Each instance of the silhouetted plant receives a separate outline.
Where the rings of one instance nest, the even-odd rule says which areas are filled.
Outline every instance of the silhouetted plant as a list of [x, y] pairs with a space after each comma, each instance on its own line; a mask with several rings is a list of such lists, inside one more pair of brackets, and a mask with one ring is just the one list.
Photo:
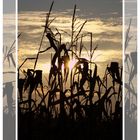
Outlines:
[[[53, 2], [46, 17], [46, 22], [45, 27], [39, 48], [36, 58], [27, 58], [21, 65], [18, 70], [20, 73], [21, 68], [27, 60], [35, 59], [34, 69], [29, 69], [23, 73], [26, 75], [24, 80], [19, 79], [19, 88], [20, 98], [19, 107], [21, 111], [21, 117], [23, 111], [26, 115], [26, 113], [31, 112], [35, 113], [38, 117], [44, 118], [50, 123], [47, 128], [51, 127], [51, 120], [59, 120], [62, 124], [62, 126], [65, 126], [65, 121], [69, 122], [70, 120], [74, 121], [78, 121], [87, 120], [91, 129], [96, 127], [97, 123], [107, 120], [108, 121], [117, 119], [121, 119], [121, 113], [122, 91], [122, 69], [117, 62], [111, 62], [110, 66], [111, 67], [107, 66], [103, 80], [98, 74], [98, 69], [97, 64], [93, 61], [94, 51], [96, 51], [98, 45], [93, 46], [92, 37], [92, 33], [82, 33], [82, 30], [87, 21], [83, 22], [82, 24], [76, 23], [78, 19], [75, 17], [76, 11], [76, 4], [74, 7], [74, 11], [72, 17], [71, 33], [71, 37], [69, 43], [62, 43], [62, 39], [61, 31], [56, 28], [57, 33], [54, 32], [51, 27], [51, 23], [55, 20], [50, 20], [50, 15], [52, 8]], [[45, 83], [48, 87], [45, 93], [42, 78], [42, 70], [36, 70], [37, 61], [40, 53], [46, 52], [51, 49], [55, 52], [52, 55], [51, 62], [51, 66], [48, 77], [48, 81]], [[44, 36], [48, 39], [50, 45], [51, 46], [40, 52]], [[42, 97], [40, 96], [38, 96], [38, 99], [39, 103], [32, 98], [32, 94], [37, 91], [37, 94], [40, 95], [38, 90], [40, 83]], [[89, 51], [84, 45], [83, 37], [90, 37], [90, 47]], [[68, 64], [73, 57], [77, 61], [70, 71]], [[85, 49], [90, 60], [82, 57], [82, 53], [83, 49]], [[23, 100], [21, 95], [26, 91], [28, 94], [28, 100]], [[28, 107], [24, 107], [22, 106], [28, 102]], [[55, 37], [59, 34], [59, 38]], [[77, 51], [79, 48], [79, 54]], [[108, 83], [111, 81], [112, 79], [112, 83]], [[39, 97], [42, 99], [39, 101]], [[112, 109], [114, 104], [114, 110]]]

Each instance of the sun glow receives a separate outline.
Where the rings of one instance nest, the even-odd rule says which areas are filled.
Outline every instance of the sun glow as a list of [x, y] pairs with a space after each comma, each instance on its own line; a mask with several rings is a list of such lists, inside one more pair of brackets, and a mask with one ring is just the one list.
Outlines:
[[51, 67], [50, 63], [42, 63], [38, 65], [37, 68], [44, 71], [42, 72], [44, 73], [49, 73], [49, 71]]
[[76, 63], [78, 61], [75, 59], [71, 59], [68, 64], [70, 70], [72, 70], [72, 69]]

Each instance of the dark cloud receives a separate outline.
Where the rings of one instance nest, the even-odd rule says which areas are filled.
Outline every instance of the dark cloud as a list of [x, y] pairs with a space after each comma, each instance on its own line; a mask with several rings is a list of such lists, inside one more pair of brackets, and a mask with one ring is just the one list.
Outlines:
[[[53, 10], [60, 11], [65, 11], [67, 9], [73, 9], [74, 5], [77, 4], [77, 8], [81, 10], [81, 12], [87, 15], [96, 16], [100, 16], [105, 17], [110, 16], [110, 14], [104, 15], [101, 14], [106, 13], [112, 13], [117, 12], [117, 15], [115, 16], [122, 16], [122, 4], [120, 0], [85, 0], [72, 0], [68, 1], [64, 0], [54, 0], [54, 5]], [[33, 10], [40, 11], [48, 11], [49, 8], [51, 4], [52, 0], [19, 0], [18, 5], [19, 3], [18, 10], [21, 11], [35, 11]], [[93, 15], [91, 14], [92, 12], [93, 14]]]

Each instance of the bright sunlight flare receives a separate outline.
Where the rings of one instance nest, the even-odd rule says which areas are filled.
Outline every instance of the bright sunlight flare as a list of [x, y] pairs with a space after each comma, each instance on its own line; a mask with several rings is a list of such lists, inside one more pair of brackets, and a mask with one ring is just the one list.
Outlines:
[[75, 59], [71, 59], [68, 64], [70, 70], [72, 70], [72, 69], [76, 63], [78, 61]]

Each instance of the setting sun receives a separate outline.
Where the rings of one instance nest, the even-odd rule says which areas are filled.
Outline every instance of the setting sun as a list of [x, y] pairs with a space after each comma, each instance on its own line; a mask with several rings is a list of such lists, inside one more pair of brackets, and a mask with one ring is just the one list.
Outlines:
[[78, 61], [75, 59], [71, 59], [68, 64], [70, 70], [72, 70], [72, 69], [76, 63]]
[[[68, 67], [71, 71], [72, 70], [77, 61], [76, 59], [72, 59], [66, 63], [68, 63]], [[64, 64], [62, 64], [62, 70], [64, 70]]]

